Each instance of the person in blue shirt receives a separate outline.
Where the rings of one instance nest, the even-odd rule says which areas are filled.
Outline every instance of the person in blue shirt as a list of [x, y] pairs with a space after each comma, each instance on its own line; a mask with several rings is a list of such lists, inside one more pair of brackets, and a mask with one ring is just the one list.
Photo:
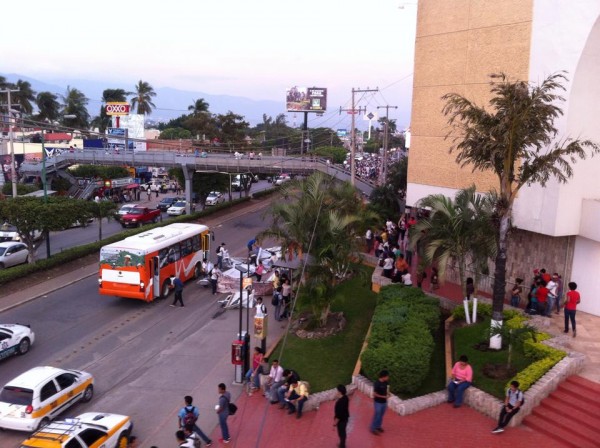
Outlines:
[[[200, 428], [197, 424], [197, 420], [199, 416], [199, 411], [196, 406], [192, 405], [193, 397], [188, 395], [184, 397], [185, 406], [181, 408], [178, 414], [178, 424], [179, 428], [183, 428], [187, 425], [193, 425], [193, 431], [201, 437], [204, 440], [206, 448], [212, 445], [212, 441]], [[189, 420], [187, 416], [189, 413], [194, 414], [193, 424], [185, 420]]]
[[183, 288], [183, 284], [181, 280], [177, 277], [175, 275], [171, 275], [170, 279], [171, 281], [171, 285], [174, 291], [174, 300], [172, 304], [169, 306], [174, 307], [175, 307], [178, 301], [180, 303], [181, 307], [184, 307], [183, 298], [182, 299]]

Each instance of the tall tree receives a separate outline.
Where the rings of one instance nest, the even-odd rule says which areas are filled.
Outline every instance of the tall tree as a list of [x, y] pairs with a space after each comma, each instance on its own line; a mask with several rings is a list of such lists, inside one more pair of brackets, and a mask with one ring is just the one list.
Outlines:
[[127, 96], [132, 94], [132, 92], [125, 91], [124, 89], [104, 89], [102, 97], [102, 105], [100, 106], [100, 110], [99, 115], [92, 120], [92, 126], [98, 127], [100, 132], [104, 133], [107, 128], [110, 127], [111, 121], [111, 117], [106, 114], [105, 105], [109, 102], [127, 102]]
[[63, 102], [62, 116], [69, 115], [74, 115], [74, 118], [62, 119], [62, 124], [73, 128], [88, 129], [90, 117], [87, 110], [88, 98], [79, 89], [69, 87], [68, 85], [66, 93], [62, 98]]
[[137, 106], [137, 114], [150, 115], [154, 107], [156, 107], [152, 100], [156, 95], [153, 87], [147, 82], [140, 80], [136, 85], [134, 95], [131, 101], [131, 105], [134, 110]]
[[32, 114], [33, 108], [33, 104], [36, 99], [36, 92], [32, 89], [31, 85], [28, 81], [24, 81], [19, 79], [13, 88], [20, 90], [12, 94], [13, 97], [12, 102], [20, 107], [21, 112], [28, 115]]
[[209, 103], [208, 103], [203, 99], [198, 99], [194, 101], [192, 105], [188, 106], [188, 110], [192, 112], [193, 115], [197, 115], [202, 114], [208, 112], [209, 108]]
[[249, 124], [248, 122], [244, 121], [244, 117], [230, 111], [226, 114], [218, 114], [216, 117], [216, 124], [220, 131], [220, 138], [222, 142], [229, 143], [241, 143], [246, 135]]
[[47, 91], [38, 93], [36, 98], [36, 102], [39, 112], [36, 118], [40, 121], [45, 121], [52, 122], [58, 120], [60, 114], [60, 110], [61, 106], [56, 95]]
[[[525, 81], [511, 81], [504, 73], [491, 75], [491, 89], [492, 97], [487, 108], [476, 104], [460, 94], [451, 93], [442, 97], [446, 103], [442, 112], [447, 116], [451, 130], [448, 136], [454, 139], [451, 150], [457, 153], [456, 161], [463, 167], [470, 166], [475, 171], [491, 171], [497, 176], [499, 187], [495, 211], [496, 234], [498, 250], [495, 262], [492, 326], [501, 326], [506, 283], [507, 242], [511, 226], [511, 218], [514, 201], [520, 189], [525, 185], [538, 184], [545, 186], [551, 178], [565, 184], [573, 174], [572, 165], [579, 159], [585, 159], [588, 153], [595, 154], [600, 151], [598, 144], [589, 140], [575, 139], [568, 137], [557, 139], [558, 130], [555, 126], [555, 120], [563, 114], [562, 109], [556, 104], [565, 100], [559, 93], [565, 90], [563, 84], [567, 79], [563, 73], [552, 74], [539, 84], [532, 84]], [[490, 340], [490, 346], [497, 349], [501, 348], [501, 337]]]
[[426, 264], [437, 264], [439, 271], [440, 278], [444, 279], [446, 269], [450, 260], [458, 267], [460, 283], [464, 292], [465, 288], [466, 272], [470, 263], [475, 272], [483, 262], [496, 255], [496, 242], [493, 225], [494, 201], [492, 197], [477, 195], [474, 185], [467, 189], [460, 190], [454, 199], [440, 194], [427, 196], [419, 201], [419, 207], [431, 209], [429, 217], [422, 219], [411, 229], [410, 236], [411, 245], [415, 247], [417, 243], [423, 248], [420, 254], [423, 258]]

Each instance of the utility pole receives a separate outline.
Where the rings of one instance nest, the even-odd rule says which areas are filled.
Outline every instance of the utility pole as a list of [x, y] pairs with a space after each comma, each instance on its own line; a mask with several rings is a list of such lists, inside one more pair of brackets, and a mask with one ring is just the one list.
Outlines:
[[352, 127], [351, 132], [351, 185], [354, 186], [355, 184], [356, 169], [355, 164], [356, 140], [355, 131], [355, 115], [358, 113], [365, 112], [367, 108], [359, 108], [358, 111], [355, 107], [355, 93], [359, 93], [378, 92], [378, 88], [374, 89], [356, 89], [352, 88], [352, 105], [351, 109], [342, 109], [340, 106], [340, 115], [342, 111], [347, 111], [352, 114], [351, 127]]
[[12, 193], [13, 198], [17, 197], [17, 190], [16, 175], [15, 164], [14, 145], [12, 127], [13, 122], [11, 117], [12, 113], [11, 92], [19, 92], [19, 89], [11, 89], [9, 88], [4, 90], [0, 90], [0, 93], [7, 93], [7, 100], [9, 123], [9, 138], [11, 154], [11, 171]]
[[380, 185], [383, 185], [385, 183], [387, 175], [387, 157], [389, 138], [388, 139], [389, 129], [389, 108], [397, 109], [399, 106], [391, 106], [387, 105], [385, 106], [378, 106], [377, 109], [381, 109], [386, 108], [386, 120], [384, 124], [384, 142], [383, 157], [383, 161], [380, 174]]

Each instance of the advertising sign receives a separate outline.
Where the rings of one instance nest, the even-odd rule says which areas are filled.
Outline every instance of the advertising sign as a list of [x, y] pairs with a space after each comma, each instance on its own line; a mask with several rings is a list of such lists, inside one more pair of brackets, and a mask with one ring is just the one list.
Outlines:
[[344, 137], [345, 137], [349, 134], [348, 133], [346, 129], [338, 129], [337, 132], [337, 136], [341, 138]]
[[[118, 127], [128, 129], [128, 137], [130, 140], [129, 145], [129, 149], [132, 149], [137, 152], [140, 151], [146, 151], [146, 146], [144, 128], [144, 114], [129, 114], [129, 115], [120, 117], [120, 123]], [[113, 126], [117, 128], [116, 121], [117, 117], [113, 117]]]
[[266, 338], [267, 334], [267, 319], [264, 317], [254, 317], [254, 337], [258, 339], [262, 339]]
[[113, 136], [116, 138], [108, 138], [107, 141], [109, 148], [113, 149], [117, 149], [124, 150], [125, 146], [126, 128], [107, 128], [107, 133], [109, 136]]
[[326, 110], [327, 94], [327, 89], [323, 88], [311, 87], [312, 88], [294, 86], [286, 90], [286, 107], [288, 112], [295, 112], [299, 111], [304, 112], [322, 112]]
[[107, 115], [112, 116], [117, 116], [128, 115], [130, 110], [130, 105], [126, 102], [107, 102], [105, 107], [105, 111]]

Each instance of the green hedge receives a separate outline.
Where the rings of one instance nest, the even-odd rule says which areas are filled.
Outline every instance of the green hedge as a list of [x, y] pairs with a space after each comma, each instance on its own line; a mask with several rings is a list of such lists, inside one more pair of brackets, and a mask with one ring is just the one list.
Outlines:
[[[99, 241], [71, 248], [52, 255], [50, 259], [41, 259], [32, 264], [21, 265], [0, 271], [0, 285], [37, 273], [59, 266], [65, 263], [73, 261], [88, 255], [99, 252], [102, 247], [108, 244], [119, 241], [125, 238], [148, 230], [152, 228], [164, 226], [168, 223], [161, 223], [146, 225], [140, 228], [124, 230], [116, 234]], [[250, 197], [243, 197], [229, 202], [223, 203], [189, 215], [183, 215], [169, 220], [168, 224], [179, 222], [186, 222], [195, 221], [215, 213], [222, 210], [250, 200]]]
[[256, 199], [259, 198], [271, 195], [272, 194], [280, 191], [280, 187], [273, 187], [254, 193], [252, 193], [252, 198]]
[[[507, 383], [506, 388], [510, 387], [510, 382], [515, 380], [519, 382], [521, 390], [526, 391], [561, 360], [566, 356], [565, 352], [541, 343], [543, 341], [552, 337], [545, 333], [537, 333], [535, 340], [530, 336], [524, 337], [523, 344], [523, 351], [526, 357], [536, 361], [518, 373]], [[528, 320], [522, 315], [509, 320], [506, 324], [512, 328], [516, 328]]]
[[434, 347], [433, 332], [439, 328], [440, 312], [438, 300], [425, 295], [420, 289], [390, 285], [381, 289], [377, 307], [374, 314], [368, 344], [361, 358], [364, 373], [371, 379], [376, 379], [380, 370], [385, 369], [390, 370], [390, 385], [393, 393], [412, 393], [420, 387], [428, 372]]

